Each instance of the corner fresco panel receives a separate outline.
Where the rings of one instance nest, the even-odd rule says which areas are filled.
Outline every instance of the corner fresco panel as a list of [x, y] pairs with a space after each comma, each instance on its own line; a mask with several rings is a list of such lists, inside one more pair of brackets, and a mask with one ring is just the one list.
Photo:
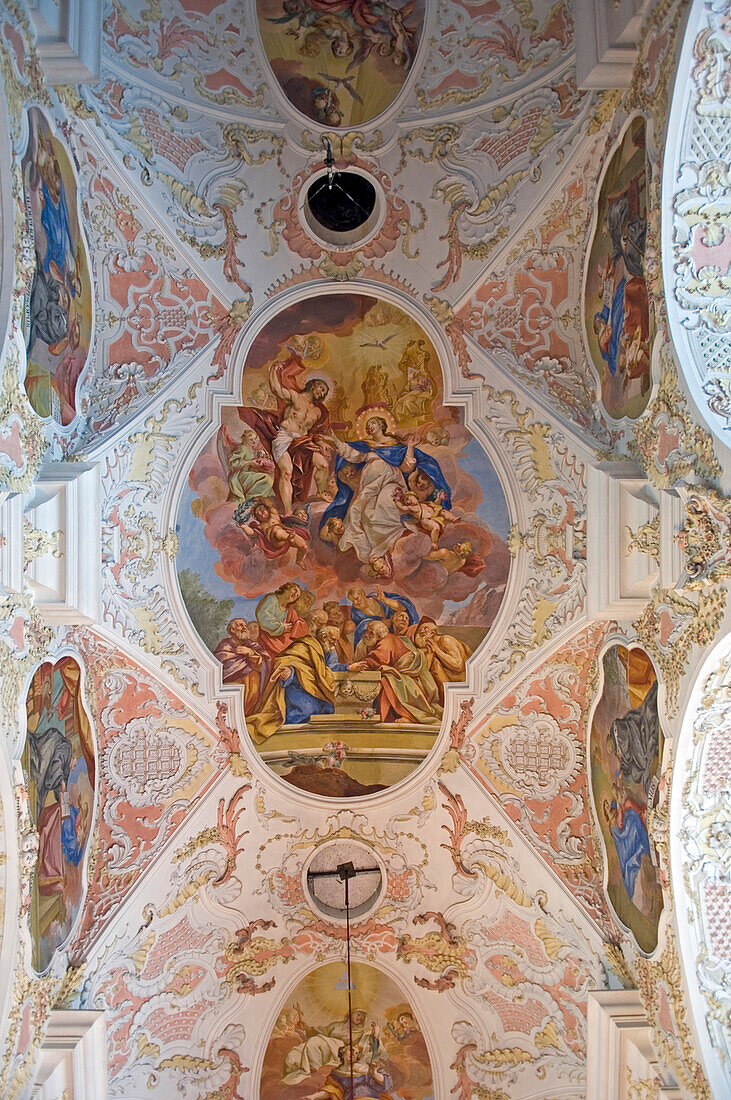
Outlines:
[[[343, 962], [328, 964], [311, 973], [300, 983], [279, 1014], [265, 1053], [259, 1093], [261, 1100], [302, 1100], [307, 1097], [328, 1100], [346, 1100], [350, 1097], [405, 1098], [412, 1100], [433, 1100], [433, 1086], [428, 1051], [412, 1009], [394, 983], [385, 974], [363, 963], [353, 963], [351, 974], [351, 1008], [349, 1013], [347, 972]], [[350, 1076], [350, 1039], [351, 1027], [353, 1050], [353, 1089]]]
[[618, 150], [613, 154], [599, 193], [597, 225], [590, 250], [585, 295], [585, 323], [591, 358], [600, 376], [602, 402], [612, 418], [638, 417], [646, 407], [650, 396], [650, 351], [652, 330], [644, 263], [647, 228], [647, 178], [645, 158], [645, 126], [643, 118], [635, 118], [631, 123]]
[[46, 662], [34, 674], [27, 695], [27, 738], [22, 763], [29, 782], [30, 813], [38, 833], [39, 847], [31, 901], [31, 925], [34, 968], [39, 972], [47, 967], [56, 949], [67, 941], [82, 903], [84, 860], [90, 834], [95, 792], [95, 756], [90, 724], [81, 699], [81, 667], [72, 657], [64, 657], [54, 664]]
[[38, 108], [31, 108], [28, 114], [29, 138], [22, 165], [28, 219], [34, 241], [35, 269], [26, 301], [25, 334], [27, 357], [25, 388], [33, 408], [43, 417], [51, 417], [61, 425], [69, 425], [76, 415], [76, 386], [89, 354], [92, 338], [92, 286], [87, 254], [77, 211], [77, 184], [67, 147], [52, 131], [46, 118]]
[[651, 660], [642, 649], [612, 646], [603, 657], [603, 690], [594, 714], [591, 733], [591, 772], [592, 790], [608, 862], [607, 892], [610, 902], [619, 920], [634, 936], [640, 949], [649, 954], [657, 946], [659, 917], [664, 904], [655, 853], [648, 835], [648, 812], [656, 804], [664, 739], [658, 716], [658, 682]]
[[402, 88], [413, 65], [421, 34], [425, 7], [423, 0], [275, 0], [257, 0], [258, 23], [264, 49], [276, 79], [285, 96], [294, 107], [313, 121], [329, 128], [358, 126], [368, 122], [387, 109]]
[[507, 504], [495, 470], [480, 445], [465, 428], [461, 411], [444, 405], [441, 368], [433, 345], [418, 324], [396, 307], [362, 294], [324, 295], [288, 308], [265, 328], [251, 347], [243, 377], [242, 405], [223, 408], [220, 425], [194, 461], [177, 517], [181, 551], [176, 559], [182, 596], [199, 635], [221, 664], [222, 684], [240, 685], [249, 734], [268, 765], [294, 785], [322, 795], [350, 797], [382, 790], [408, 775], [428, 753], [441, 727], [446, 684], [466, 680], [466, 663], [485, 638], [503, 599], [509, 568]]

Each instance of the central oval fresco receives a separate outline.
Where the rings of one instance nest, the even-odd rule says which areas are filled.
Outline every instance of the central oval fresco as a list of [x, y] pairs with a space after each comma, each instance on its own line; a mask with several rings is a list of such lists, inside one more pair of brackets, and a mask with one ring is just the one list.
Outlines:
[[178, 576], [183, 600], [199, 635], [220, 664], [223, 685], [239, 685], [248, 732], [261, 756], [275, 772], [300, 789], [332, 797], [352, 797], [381, 791], [404, 778], [426, 757], [441, 728], [447, 684], [466, 680], [466, 663], [487, 635], [501, 603], [509, 574], [508, 507], [494, 467], [464, 424], [461, 411], [444, 405], [442, 373], [435, 348], [421, 326], [397, 307], [370, 296], [349, 293], [317, 296], [286, 308], [254, 340], [243, 373], [241, 404], [221, 408], [217, 427], [193, 462], [178, 510]]
[[425, 0], [261, 0], [257, 0], [257, 18], [263, 46], [276, 80], [290, 104], [313, 121], [328, 128], [351, 127], [368, 123], [388, 108], [402, 88], [413, 65], [421, 36], [425, 11]]

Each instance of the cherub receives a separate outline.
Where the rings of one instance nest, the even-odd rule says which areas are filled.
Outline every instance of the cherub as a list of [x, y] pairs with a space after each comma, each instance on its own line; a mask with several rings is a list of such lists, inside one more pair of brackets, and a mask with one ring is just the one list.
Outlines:
[[320, 531], [320, 538], [324, 541], [337, 546], [344, 533], [344, 525], [342, 520], [338, 517], [330, 517], [323, 525]]
[[292, 522], [292, 518], [283, 519], [272, 502], [260, 500], [254, 503], [250, 509], [245, 505], [237, 509], [234, 518], [243, 531], [258, 543], [267, 558], [275, 558], [284, 556], [293, 548], [296, 552], [296, 561], [299, 566], [304, 564], [310, 536], [306, 528]]
[[474, 550], [472, 543], [465, 540], [455, 544], [452, 548], [434, 548], [426, 555], [426, 559], [438, 562], [443, 565], [448, 574], [463, 571]]
[[433, 550], [437, 548], [439, 538], [448, 522], [456, 522], [455, 518], [442, 505], [446, 495], [440, 491], [434, 501], [420, 501], [415, 493], [410, 491], [405, 492], [401, 489], [396, 489], [394, 493], [394, 499], [399, 510], [404, 515], [412, 515], [415, 519], [417, 528], [430, 536]]
[[367, 570], [368, 576], [380, 577], [386, 579], [390, 579], [393, 575], [393, 567], [389, 560], [389, 556], [380, 556], [369, 560]]

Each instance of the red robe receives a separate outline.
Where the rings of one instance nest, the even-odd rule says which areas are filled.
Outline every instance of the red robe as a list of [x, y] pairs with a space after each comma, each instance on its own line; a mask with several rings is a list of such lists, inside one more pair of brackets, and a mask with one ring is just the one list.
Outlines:
[[285, 622], [292, 623], [292, 630], [277, 636], [269, 634], [266, 630], [260, 628], [258, 643], [270, 657], [275, 657], [286, 650], [293, 640], [305, 637], [309, 632], [309, 625], [292, 607], [288, 607]]
[[[293, 503], [305, 502], [309, 499], [313, 468], [313, 455], [320, 452], [320, 441], [323, 434], [329, 432], [331, 427], [328, 409], [321, 403], [313, 402], [320, 412], [319, 419], [307, 434], [290, 444], [289, 453], [293, 467], [292, 473]], [[284, 405], [279, 400], [277, 412], [256, 409], [252, 407], [239, 407], [239, 418], [255, 431], [271, 455], [273, 441], [280, 429]], [[300, 391], [299, 380], [305, 366], [295, 355], [276, 366], [277, 376], [283, 387]]]

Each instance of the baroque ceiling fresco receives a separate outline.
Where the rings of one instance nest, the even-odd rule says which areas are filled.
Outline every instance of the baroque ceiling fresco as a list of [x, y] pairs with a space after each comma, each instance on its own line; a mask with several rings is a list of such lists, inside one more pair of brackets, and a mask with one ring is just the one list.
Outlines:
[[[704, 945], [703, 966], [681, 955], [679, 890], [699, 898], [698, 921], [717, 929], [729, 881], [704, 870], [714, 857], [714, 827], [698, 808], [687, 873], [672, 862], [671, 816], [681, 812], [675, 757], [688, 765], [688, 805], [726, 789], [727, 739], [700, 768], [701, 697], [721, 714], [723, 637], [728, 634], [729, 449], [677, 365], [664, 289], [661, 220], [665, 139], [679, 57], [690, 56], [708, 117], [726, 117], [728, 90], [707, 74], [728, 52], [728, 27], [713, 0], [697, 0], [685, 45], [686, 2], [649, 5], [632, 82], [597, 92], [578, 83], [575, 9], [567, 0], [105, 0], [99, 80], [48, 86], [26, 8], [5, 0], [0, 51], [10, 148], [0, 186], [4, 236], [17, 247], [10, 284], [3, 274], [1, 648], [2, 836], [17, 837], [18, 884], [4, 855], [2, 966], [14, 975], [4, 1001], [0, 1094], [27, 1097], [51, 1008], [104, 1012], [110, 1096], [240, 1100], [446, 1100], [577, 1100], [587, 1094], [588, 995], [595, 990], [638, 989], [665, 1078], [689, 1097], [711, 1098], [709, 1061], [723, 1050], [724, 937]], [[699, 200], [689, 219], [696, 267], [719, 272], [709, 324], [719, 336], [729, 233]], [[342, 234], [319, 222], [307, 189], [350, 186], [366, 179], [374, 204]], [[346, 857], [370, 873], [347, 920], [337, 892], [311, 883]], [[707, 394], [724, 418], [718, 371]], [[652, 1096], [648, 1082], [628, 1080], [629, 1096]]]

